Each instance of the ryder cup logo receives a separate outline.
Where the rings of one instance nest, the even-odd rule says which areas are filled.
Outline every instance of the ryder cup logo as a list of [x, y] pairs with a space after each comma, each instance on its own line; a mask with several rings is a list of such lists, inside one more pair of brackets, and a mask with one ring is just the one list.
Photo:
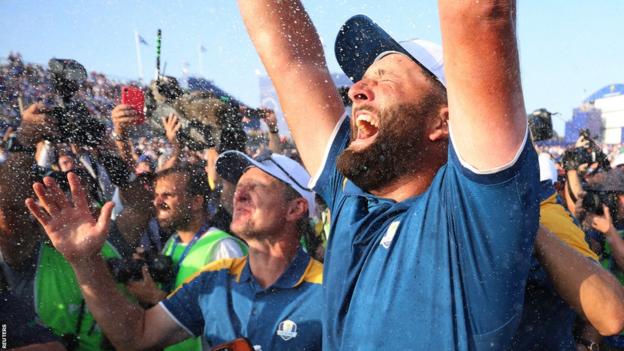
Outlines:
[[283, 340], [287, 341], [297, 336], [297, 326], [293, 321], [289, 320], [285, 320], [280, 323], [278, 328], [277, 335], [281, 337]]
[[398, 228], [400, 224], [400, 221], [395, 221], [390, 224], [390, 225], [387, 231], [383, 237], [380, 243], [380, 245], [386, 249], [388, 249], [390, 246], [394, 238]]

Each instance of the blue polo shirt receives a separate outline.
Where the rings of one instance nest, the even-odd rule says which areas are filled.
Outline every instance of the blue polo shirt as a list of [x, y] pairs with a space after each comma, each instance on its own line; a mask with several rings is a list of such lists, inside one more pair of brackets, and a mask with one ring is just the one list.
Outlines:
[[[376, 197], [363, 191], [337, 171], [335, 164], [336, 158], [349, 142], [349, 122], [347, 118], [337, 126], [322, 169], [313, 187], [326, 201], [332, 213], [332, 229], [326, 254], [323, 289], [324, 293], [323, 346], [329, 350], [375, 349], [396, 350], [420, 349], [425, 350], [501, 350], [507, 348], [519, 322], [522, 311], [525, 284], [529, 270], [531, 254], [539, 217], [539, 174], [537, 156], [530, 143], [526, 142], [509, 166], [491, 174], [478, 174], [462, 165], [450, 142], [447, 164], [440, 168], [426, 192], [401, 202]], [[407, 148], [404, 152], [424, 152]]]
[[321, 318], [322, 288], [322, 264], [312, 258], [300, 248], [288, 268], [272, 286], [265, 289], [258, 284], [251, 273], [247, 257], [221, 260], [208, 264], [194, 276], [190, 278], [166, 299], [160, 303], [181, 327], [194, 336], [203, 335], [212, 346], [245, 336], [255, 346], [260, 346], [262, 351], [275, 350], [320, 350], [322, 338]]

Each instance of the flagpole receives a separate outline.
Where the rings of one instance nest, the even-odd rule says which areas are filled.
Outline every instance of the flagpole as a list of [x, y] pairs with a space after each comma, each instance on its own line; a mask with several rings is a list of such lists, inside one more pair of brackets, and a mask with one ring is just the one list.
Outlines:
[[134, 31], [135, 36], [135, 40], [136, 52], [138, 68], [139, 80], [141, 82], [143, 82], [143, 68], [141, 56], [140, 51], [140, 44], [139, 35], [137, 30]]
[[198, 46], [198, 52], [199, 68], [199, 72], [201, 77], [205, 76], [204, 75], [203, 68], [203, 63], [202, 54], [203, 54], [202, 50], [202, 46], [200, 43]]

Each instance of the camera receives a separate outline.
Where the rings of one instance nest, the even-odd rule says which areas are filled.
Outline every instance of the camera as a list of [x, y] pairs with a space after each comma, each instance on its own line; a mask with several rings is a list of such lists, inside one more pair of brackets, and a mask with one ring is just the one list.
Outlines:
[[582, 202], [582, 207], [587, 211], [599, 215], [603, 215], [604, 213], [603, 205], [607, 206], [612, 216], [612, 218], [616, 218], [617, 209], [618, 203], [618, 193], [613, 191], [607, 191], [587, 190]]
[[543, 108], [541, 108], [532, 112], [528, 117], [528, 121], [529, 127], [534, 142], [547, 140], [552, 138], [554, 134], [553, 130], [552, 117], [552, 113]]
[[105, 134], [105, 125], [91, 116], [86, 106], [81, 102], [74, 99], [75, 94], [85, 82], [87, 78], [87, 74], [85, 69], [81, 64], [74, 60], [68, 59], [58, 59], [52, 58], [48, 63], [51, 82], [56, 101], [56, 105], [50, 108], [46, 112], [55, 118], [57, 122], [57, 126], [60, 133], [59, 137], [49, 141], [78, 144], [80, 146], [96, 146], [100, 144]]
[[562, 158], [562, 163], [565, 170], [576, 170], [580, 165], [587, 164], [598, 163], [598, 166], [596, 170], [609, 170], [610, 168], [608, 157], [595, 142], [591, 137], [589, 130], [585, 129], [580, 131], [579, 136], [582, 137], [590, 143], [587, 147], [578, 147], [565, 152]]
[[246, 136], [242, 124], [243, 118], [241, 104], [225, 96], [218, 97], [218, 92], [206, 91], [183, 92], [179, 87], [176, 78], [163, 76], [159, 80], [152, 82], [151, 91], [155, 101], [153, 110], [148, 109], [149, 121], [151, 128], [165, 132], [160, 120], [172, 113], [178, 116], [181, 126], [178, 136], [180, 143], [192, 150], [201, 150], [215, 146], [220, 150], [243, 150], [246, 142]]
[[620, 202], [619, 198], [624, 194], [624, 173], [617, 169], [614, 169], [603, 173], [597, 182], [587, 187], [585, 197], [583, 198], [582, 207], [589, 212], [594, 213], [599, 215], [603, 215], [603, 205], [606, 205], [609, 209], [612, 219], [615, 221], [619, 220], [618, 215], [618, 210], [620, 206]]
[[581, 165], [585, 164], [589, 164], [597, 162], [597, 158], [596, 154], [592, 152], [588, 149], [583, 147], [579, 147], [566, 151], [562, 158], [563, 167], [567, 170], [574, 170], [578, 169]]
[[143, 280], [142, 269], [143, 265], [147, 265], [149, 273], [156, 282], [169, 287], [175, 278], [173, 267], [173, 262], [171, 257], [149, 251], [145, 251], [141, 258], [135, 258], [125, 259], [115, 258], [107, 259], [107, 263], [110, 270], [116, 281], [124, 284], [130, 281]]

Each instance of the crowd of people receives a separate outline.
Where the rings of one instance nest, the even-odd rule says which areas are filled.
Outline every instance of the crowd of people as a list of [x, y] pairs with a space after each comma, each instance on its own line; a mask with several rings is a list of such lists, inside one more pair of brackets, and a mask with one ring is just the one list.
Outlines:
[[[37, 101], [53, 102], [54, 98], [48, 73], [46, 68], [40, 64], [25, 63], [19, 52], [11, 52], [0, 66], [0, 115], [5, 123], [10, 123], [20, 117], [19, 99], [22, 98], [22, 104], [28, 105]], [[78, 93], [78, 97], [86, 104], [91, 114], [97, 118], [104, 118], [109, 117], [110, 111], [115, 104], [119, 100], [121, 83], [112, 81], [104, 74], [96, 72], [91, 72], [88, 79]]]
[[[93, 72], [78, 84], [72, 101], [59, 108], [57, 72], [25, 62], [15, 53], [0, 68], [0, 112], [3, 118], [0, 169], [0, 317], [3, 329], [2, 347], [23, 350], [106, 350], [110, 349], [223, 350], [624, 350], [624, 161], [619, 145], [602, 145], [584, 131], [575, 145], [543, 146], [532, 140], [520, 84], [513, 0], [487, 0], [469, 4], [439, 1], [443, 48], [422, 38], [398, 43], [367, 16], [354, 16], [341, 27], [335, 43], [338, 64], [354, 82], [346, 102], [331, 81], [319, 36], [299, 0], [239, 0], [240, 12], [250, 37], [277, 90], [295, 144], [279, 134], [275, 113], [268, 110], [253, 110], [265, 123], [264, 131], [243, 128], [251, 110], [212, 94], [183, 91], [164, 76], [141, 90], [154, 98], [141, 108], [120, 99], [124, 85]], [[68, 60], [59, 72], [78, 67]], [[85, 106], [81, 121], [72, 115]]]

